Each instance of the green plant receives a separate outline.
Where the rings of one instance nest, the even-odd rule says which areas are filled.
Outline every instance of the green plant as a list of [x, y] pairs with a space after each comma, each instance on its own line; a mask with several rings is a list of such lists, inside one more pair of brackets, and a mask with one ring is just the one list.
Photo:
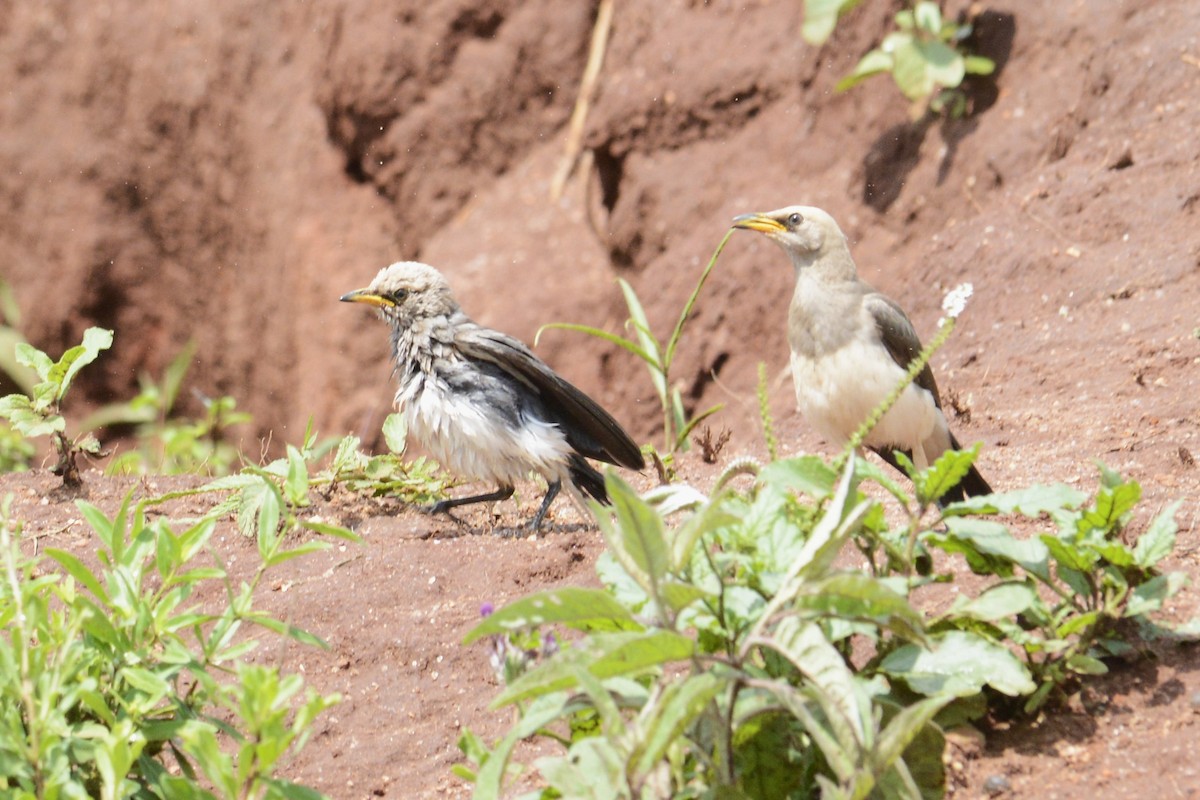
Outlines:
[[26, 438], [50, 436], [58, 459], [53, 471], [61, 476], [65, 487], [76, 488], [82, 484], [76, 460], [80, 453], [100, 454], [100, 445], [93, 435], [85, 434], [72, 439], [66, 435], [66, 420], [61, 413], [61, 404], [74, 378], [82, 368], [96, 359], [100, 352], [109, 348], [114, 340], [112, 331], [93, 327], [85, 331], [82, 344], [68, 349], [57, 362], [41, 351], [26, 342], [19, 342], [14, 346], [18, 364], [31, 368], [40, 379], [30, 395], [10, 394], [0, 399], [0, 416], [8, 419], [15, 430]]
[[[337, 485], [344, 485], [352, 491], [394, 496], [406, 503], [427, 503], [442, 495], [447, 484], [446, 478], [434, 464], [423, 458], [407, 463], [402, 458], [405, 442], [403, 417], [393, 414], [384, 423], [384, 433], [392, 453], [369, 456], [360, 451], [358, 438], [353, 436], [318, 444], [310, 421], [301, 446], [287, 445], [284, 456], [262, 466], [247, 465], [238, 473], [218, 478], [200, 487], [165, 495], [167, 499], [209, 492], [229, 492], [229, 496], [212, 510], [213, 515], [235, 514], [238, 527], [244, 535], [251, 536], [263, 525], [264, 513], [283, 534], [299, 528], [345, 536], [352, 535], [349, 531], [303, 515], [303, 510], [312, 504], [312, 490], [322, 486], [327, 498]], [[333, 454], [329, 466], [314, 473], [316, 463], [332, 448]]]
[[[890, 73], [901, 92], [914, 104], [927, 103], [928, 108], [935, 113], [948, 112], [951, 116], [960, 117], [966, 112], [966, 97], [960, 87], [967, 74], [989, 75], [996, 69], [993, 60], [965, 51], [965, 43], [972, 33], [972, 25], [944, 19], [939, 4], [930, 0], [917, 0], [910, 9], [901, 10], [894, 16], [897, 29], [886, 35], [880, 45], [863, 56], [853, 71], [836, 85], [843, 92], [875, 74]], [[803, 35], [810, 43], [821, 44], [831, 35], [839, 15], [858, 4], [859, 0], [806, 0]]]
[[386, 419], [382, 428], [389, 452], [371, 455], [362, 452], [360, 440], [355, 436], [347, 436], [338, 442], [328, 467], [315, 475], [312, 484], [325, 486], [327, 495], [338, 486], [344, 486], [352, 492], [368, 492], [376, 496], [394, 496], [406, 503], [426, 505], [444, 497], [450, 481], [434, 462], [422, 457], [407, 462], [404, 458], [406, 447], [406, 426], [402, 414], [391, 414]]
[[172, 418], [181, 386], [196, 352], [195, 342], [189, 342], [167, 366], [160, 381], [156, 383], [148, 374], [139, 376], [140, 392], [132, 400], [106, 405], [83, 421], [83, 430], [90, 430], [117, 425], [134, 425], [138, 448], [113, 457], [107, 468], [108, 474], [185, 473], [228, 474], [240, 460], [240, 453], [228, 440], [230, 429], [251, 422], [251, 415], [236, 410], [236, 401], [231, 397], [208, 398], [199, 395], [204, 409], [203, 416], [193, 419]]
[[651, 329], [641, 302], [631, 285], [622, 278], [617, 279], [631, 317], [628, 324], [633, 325], [635, 337], [631, 339], [591, 326], [569, 323], [550, 323], [539, 329], [535, 342], [545, 329], [561, 329], [581, 332], [615, 344], [639, 358], [647, 367], [662, 410], [665, 454], [688, 450], [690, 446], [689, 436], [696, 425], [723, 408], [723, 404], [718, 404], [689, 418], [678, 386], [671, 384], [670, 373], [686, 322], [690, 316], [701, 291], [732, 232], [728, 232], [710, 259], [682, 310], [669, 338], [663, 343], [656, 338]]
[[[532, 762], [546, 788], [529, 797], [586, 796], [892, 797], [941, 797], [943, 730], [988, 712], [1030, 711], [1103, 667], [1104, 657], [1128, 650], [1126, 621], [1162, 633], [1148, 618], [1178, 589], [1182, 576], [1157, 574], [1156, 565], [1173, 547], [1176, 504], [1158, 516], [1132, 546], [1121, 544], [1137, 490], [1107, 471], [1091, 505], [1069, 486], [1037, 487], [941, 507], [936, 502], [976, 456], [970, 452], [948, 454], [915, 478], [912, 498], [869, 463], [850, 455], [839, 472], [812, 455], [768, 464], [745, 494], [722, 489], [706, 500], [680, 485], [654, 495], [663, 507], [685, 505], [687, 515], [676, 524], [610, 473], [611, 511], [596, 508], [607, 547], [597, 566], [606, 590], [561, 589], [526, 597], [490, 615], [467, 636], [468, 643], [489, 636], [504, 651], [536, 652], [551, 625], [580, 632], [558, 652], [522, 661], [493, 706], [515, 706], [519, 717], [506, 736], [490, 747], [468, 732], [460, 743], [471, 763], [457, 772], [476, 781], [476, 797], [500, 797], [509, 778], [524, 768], [511, 763], [516, 742], [535, 735], [558, 748]], [[937, 615], [922, 614], [913, 603], [913, 593], [931, 584], [952, 582], [957, 558], [985, 577], [984, 590]], [[908, 523], [891, 528], [881, 503], [859, 490], [861, 481], [878, 483], [903, 506]], [[1019, 538], [994, 517], [1002, 514], [1055, 525], [1032, 540]], [[868, 559], [866, 573], [839, 568], [838, 555], [853, 546]]]
[[[255, 608], [253, 598], [267, 571], [296, 556], [329, 546], [324, 540], [310, 541], [289, 550], [270, 516], [262, 514], [256, 536], [261, 562], [248, 581], [235, 587], [222, 566], [204, 557], [216, 523], [211, 515], [176, 533], [168, 519], [146, 520], [146, 501], [133, 505], [131, 492], [111, 519], [85, 501], [76, 504], [99, 541], [95, 568], [68, 551], [50, 548], [45, 552], [63, 571], [46, 570], [44, 557], [26, 558], [19, 547], [21, 526], [10, 514], [11, 497], [0, 508], [0, 556], [4, 563], [0, 618], [6, 620], [0, 648], [0, 787], [15, 798], [312, 798], [320, 795], [277, 776], [286, 755], [303, 747], [316, 716], [339, 699], [305, 690], [299, 676], [281, 676], [276, 668], [249, 664], [242, 659], [259, 644], [247, 635], [247, 625], [315, 646], [320, 640]], [[228, 597], [224, 607], [200, 606], [196, 596]], [[346, 538], [349, 532], [325, 531]]]

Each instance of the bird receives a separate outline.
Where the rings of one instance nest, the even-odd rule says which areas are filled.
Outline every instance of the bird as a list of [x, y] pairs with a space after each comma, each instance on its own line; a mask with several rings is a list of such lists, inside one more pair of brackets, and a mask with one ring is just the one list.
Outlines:
[[[922, 346], [913, 324], [899, 305], [860, 279], [845, 236], [831, 214], [815, 207], [796, 205], [768, 212], [737, 215], [732, 227], [762, 233], [781, 247], [794, 265], [796, 283], [788, 314], [787, 328], [793, 378], [798, 407], [815, 430], [833, 444], [844, 445], [878, 405], [899, 385]], [[927, 364], [865, 438], [862, 443], [903, 474], [894, 452], [903, 452], [918, 469], [924, 469], [946, 451], [962, 449], [947, 423], [932, 368]], [[992, 488], [973, 465], [960, 483], [943, 496], [944, 503], [992, 493]]]
[[394, 399], [411, 434], [445, 469], [468, 481], [491, 482], [498, 486], [494, 492], [441, 500], [428, 510], [436, 515], [471, 503], [501, 501], [513, 496], [515, 483], [533, 472], [543, 476], [549, 486], [529, 529], [539, 530], [549, 507], [564, 485], [578, 502], [585, 494], [602, 503], [609, 503], [603, 477], [587, 458], [639, 471], [646, 465], [640, 448], [608, 411], [556, 373], [519, 340], [474, 322], [462, 311], [442, 273], [430, 265], [404, 260], [381, 269], [369, 286], [340, 296], [340, 301], [373, 305], [390, 328], [391, 352], [399, 385]]

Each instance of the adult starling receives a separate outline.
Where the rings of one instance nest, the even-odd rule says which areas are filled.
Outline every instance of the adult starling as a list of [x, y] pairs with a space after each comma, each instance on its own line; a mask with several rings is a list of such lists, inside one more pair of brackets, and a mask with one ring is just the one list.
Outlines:
[[[810, 423], [831, 443], [844, 444], [900, 382], [922, 347], [911, 321], [896, 303], [860, 279], [845, 236], [829, 213], [815, 207], [793, 206], [770, 212], [741, 215], [734, 219], [734, 227], [761, 232], [782, 247], [795, 268], [796, 284], [788, 315], [788, 339], [798, 406]], [[943, 413], [933, 371], [928, 364], [866, 437], [863, 443], [899, 470], [893, 451], [903, 451], [921, 470], [949, 449], [960, 449]], [[974, 467], [944, 499], [949, 502], [993, 491]]]
[[491, 493], [441, 500], [430, 509], [434, 514], [472, 503], [508, 499], [517, 480], [535, 471], [548, 481], [548, 489], [530, 528], [537, 530], [564, 483], [579, 501], [584, 493], [601, 502], [609, 502], [602, 475], [586, 460], [590, 458], [640, 471], [646, 464], [638, 446], [608, 412], [553, 371], [519, 340], [475, 323], [459, 308], [442, 273], [419, 262], [399, 262], [382, 269], [368, 287], [345, 294], [340, 300], [374, 305], [391, 329], [392, 353], [400, 385], [394, 398], [407, 423], [408, 430], [447, 470], [467, 480], [496, 483], [497, 489]]

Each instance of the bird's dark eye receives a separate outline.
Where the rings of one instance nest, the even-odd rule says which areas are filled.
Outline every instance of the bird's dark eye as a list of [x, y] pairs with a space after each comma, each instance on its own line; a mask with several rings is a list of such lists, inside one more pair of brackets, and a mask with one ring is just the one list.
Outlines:
[[787, 221], [789, 228], [794, 228], [800, 225], [804, 220], [803, 216], [799, 213], [794, 212], [788, 216]]
[[391, 298], [395, 303], [400, 304], [405, 300], [409, 293], [407, 289], [396, 289], [391, 294]]

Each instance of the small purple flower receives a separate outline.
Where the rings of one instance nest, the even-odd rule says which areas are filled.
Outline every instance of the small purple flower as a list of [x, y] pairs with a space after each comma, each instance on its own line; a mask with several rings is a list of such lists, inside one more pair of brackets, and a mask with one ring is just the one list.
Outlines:
[[480, 607], [480, 613], [481, 617], [487, 617], [494, 613], [495, 609], [494, 605], [490, 602], [484, 602]]

